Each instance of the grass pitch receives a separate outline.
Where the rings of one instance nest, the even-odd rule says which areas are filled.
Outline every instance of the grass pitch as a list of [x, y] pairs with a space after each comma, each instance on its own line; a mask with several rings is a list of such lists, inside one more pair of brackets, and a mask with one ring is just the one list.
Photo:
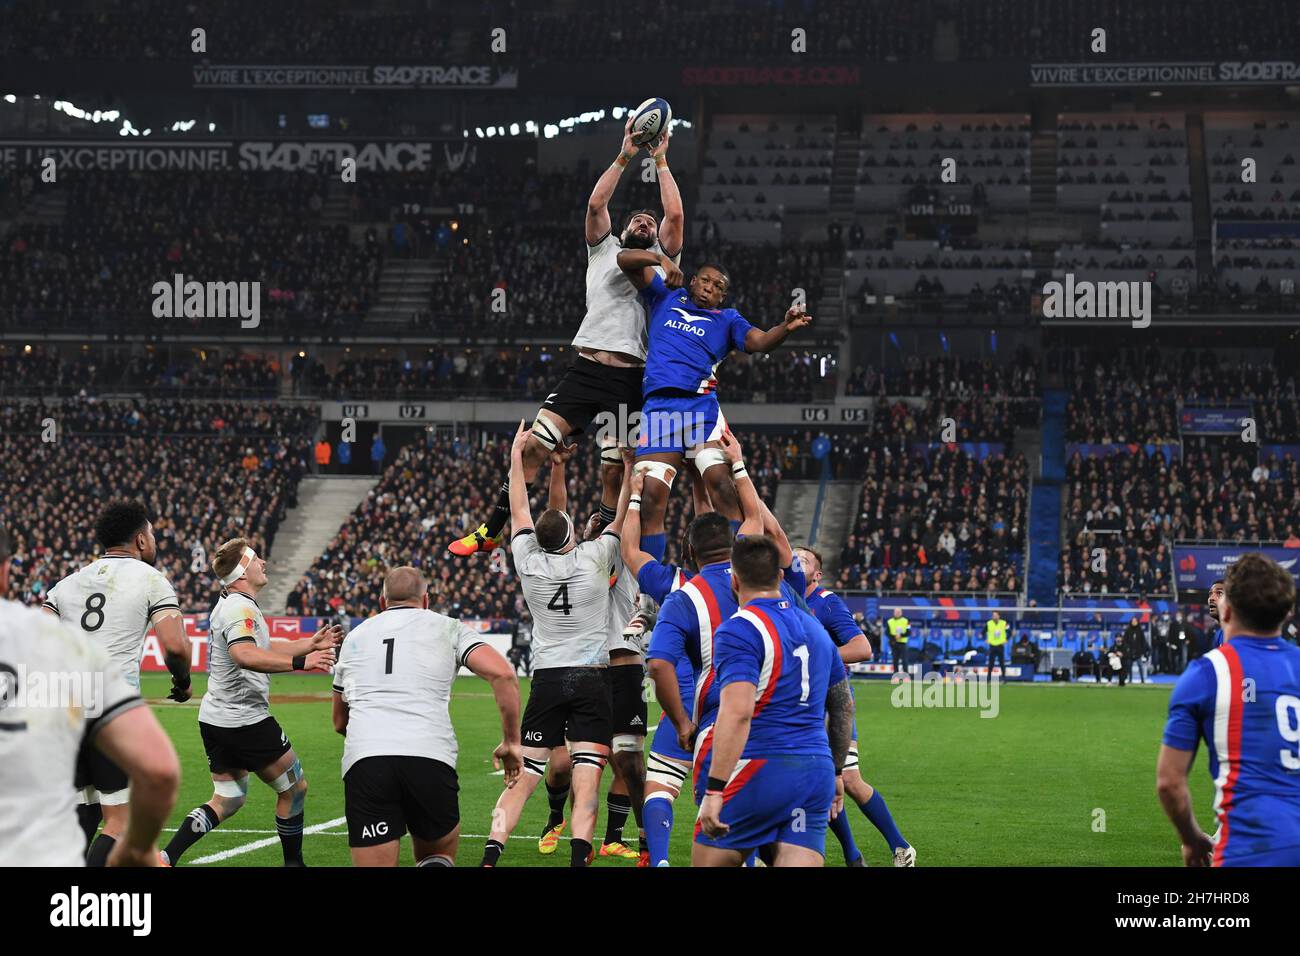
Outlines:
[[[1182, 864], [1177, 839], [1154, 794], [1155, 764], [1171, 686], [1003, 685], [998, 717], [982, 719], [976, 709], [894, 708], [886, 681], [855, 681], [863, 777], [881, 790], [904, 836], [917, 848], [919, 866], [1177, 866]], [[304, 857], [310, 866], [349, 866], [340, 766], [343, 740], [331, 727], [328, 676], [286, 675], [272, 679], [272, 711], [296, 748], [309, 780]], [[474, 678], [458, 679], [450, 708], [459, 742], [461, 838], [458, 866], [478, 864], [503, 777], [492, 774], [491, 751], [499, 740], [499, 720], [488, 685]], [[189, 849], [181, 866], [280, 866], [282, 858], [274, 827], [274, 800], [269, 788], [254, 778], [245, 808]], [[181, 706], [165, 700], [167, 675], [142, 674], [143, 691], [175, 744], [183, 767], [180, 798], [162, 840], [164, 844], [189, 810], [210, 798], [211, 785], [197, 725], [197, 702], [207, 677], [195, 674], [195, 700]], [[499, 865], [561, 868], [568, 865], [567, 838], [552, 857], [538, 855], [536, 841], [547, 815], [544, 789], [538, 787]], [[870, 866], [890, 866], [892, 858], [884, 841], [855, 805], [846, 806], [858, 844]], [[688, 866], [695, 807], [685, 791], [676, 804], [672, 865]], [[1203, 828], [1213, 833], [1212, 790], [1202, 755], [1192, 770], [1193, 801]], [[827, 834], [827, 865], [844, 864], [838, 841]], [[596, 867], [634, 867], [635, 862], [596, 857]], [[412, 865], [408, 839], [403, 840], [401, 864]], [[603, 796], [595, 841], [604, 834]], [[635, 822], [629, 817], [625, 837], [635, 839]], [[659, 718], [652, 702], [651, 725]]]

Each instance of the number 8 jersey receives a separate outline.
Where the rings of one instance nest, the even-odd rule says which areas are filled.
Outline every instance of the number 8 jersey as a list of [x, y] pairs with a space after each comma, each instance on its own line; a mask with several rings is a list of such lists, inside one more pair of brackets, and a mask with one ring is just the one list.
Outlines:
[[560, 667], [602, 666], [610, 663], [607, 647], [611, 593], [611, 578], [622, 570], [619, 536], [609, 530], [561, 555], [543, 551], [531, 529], [523, 529], [511, 538], [511, 550], [527, 606], [534, 619], [532, 667], [536, 670]]
[[62, 621], [77, 627], [105, 650], [128, 684], [137, 689], [140, 685], [139, 670], [145, 637], [151, 625], [151, 618], [156, 612], [168, 609], [180, 610], [176, 592], [165, 576], [154, 567], [127, 555], [106, 555], [62, 579], [48, 593], [42, 606], [55, 612]]

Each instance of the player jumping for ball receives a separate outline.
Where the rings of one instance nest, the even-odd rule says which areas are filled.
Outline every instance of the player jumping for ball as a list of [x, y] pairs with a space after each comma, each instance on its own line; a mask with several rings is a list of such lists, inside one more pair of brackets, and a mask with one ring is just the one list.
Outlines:
[[[624, 132], [621, 153], [599, 178], [588, 200], [584, 229], [588, 252], [586, 279], [586, 313], [572, 344], [579, 353], [537, 413], [523, 457], [525, 479], [529, 484], [552, 452], [597, 420], [617, 427], [602, 435], [602, 502], [588, 530], [591, 538], [613, 519], [624, 468], [617, 446], [630, 446], [629, 428], [642, 405], [642, 380], [646, 359], [646, 308], [620, 270], [616, 257], [625, 249], [645, 250], [675, 263], [680, 258], [684, 231], [684, 214], [680, 193], [666, 161], [669, 135], [666, 131], [652, 149], [663, 211], [661, 222], [652, 210], [635, 210], [628, 215], [618, 236], [613, 235], [608, 205], [621, 175], [640, 147], [632, 142], [630, 116]], [[510, 514], [508, 479], [500, 487], [493, 511], [483, 524], [448, 546], [452, 555], [465, 556], [498, 548]]]
[[[667, 257], [652, 250], [624, 250], [617, 255], [618, 264], [638, 290], [648, 310], [649, 353], [643, 384], [644, 403], [637, 449], [637, 469], [658, 480], [646, 483], [642, 499], [642, 548], [660, 561], [665, 550], [665, 514], [668, 492], [685, 458], [694, 457], [697, 470], [704, 476], [715, 509], [740, 526], [739, 501], [724, 504], [715, 494], [709, 476], [718, 475], [735, 494], [725, 456], [717, 445], [726, 428], [716, 393], [715, 370], [733, 348], [750, 353], [773, 351], [792, 333], [813, 321], [798, 305], [790, 307], [782, 321], [765, 331], [753, 326], [734, 308], [722, 308], [731, 283], [725, 268], [715, 263], [704, 263], [690, 281], [689, 290], [679, 289], [681, 273]], [[668, 280], [656, 273], [656, 266], [662, 267]]]

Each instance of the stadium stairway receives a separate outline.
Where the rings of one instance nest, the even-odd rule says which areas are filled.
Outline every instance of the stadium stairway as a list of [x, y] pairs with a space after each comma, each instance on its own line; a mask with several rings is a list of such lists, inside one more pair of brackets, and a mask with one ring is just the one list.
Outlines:
[[379, 298], [366, 317], [368, 324], [391, 324], [405, 327], [414, 313], [427, 309], [431, 300], [431, 290], [437, 278], [439, 270], [434, 263], [419, 259], [391, 259], [386, 259], [379, 281]]
[[1065, 415], [1067, 395], [1062, 389], [1044, 390], [1041, 432], [1041, 468], [1031, 490], [1029, 535], [1030, 551], [1028, 562], [1028, 597], [1042, 607], [1055, 605], [1058, 560], [1061, 544], [1062, 487], [1065, 476]]
[[284, 614], [287, 596], [341, 528], [349, 516], [378, 482], [378, 476], [308, 476], [301, 481], [298, 492], [298, 506], [290, 510], [276, 535], [269, 572], [270, 581], [259, 600], [264, 613]]
[[783, 480], [778, 487], [773, 511], [794, 546], [810, 545], [822, 553], [827, 571], [837, 570], [838, 556], [853, 525], [854, 512], [862, 486], [858, 481], [830, 481], [826, 483], [826, 491], [821, 503], [821, 513], [817, 521], [817, 534], [815, 542], [810, 540], [822, 482], [818, 481], [799, 481]]

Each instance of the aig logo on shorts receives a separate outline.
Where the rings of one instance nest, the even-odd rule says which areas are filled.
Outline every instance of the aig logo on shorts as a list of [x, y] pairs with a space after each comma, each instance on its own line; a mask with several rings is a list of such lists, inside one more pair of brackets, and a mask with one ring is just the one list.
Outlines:
[[388, 822], [380, 822], [372, 825], [368, 825], [363, 828], [362, 837], [367, 838], [386, 836], [389, 832], [389, 827]]

